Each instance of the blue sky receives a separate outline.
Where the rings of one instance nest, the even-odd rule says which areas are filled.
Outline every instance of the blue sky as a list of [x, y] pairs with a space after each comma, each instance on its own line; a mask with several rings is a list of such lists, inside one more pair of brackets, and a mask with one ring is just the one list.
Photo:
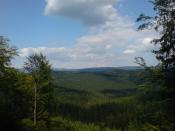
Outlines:
[[71, 0], [18, 0], [0, 0], [0, 34], [10, 39], [12, 45], [16, 46], [19, 50], [20, 56], [16, 58], [15, 66], [21, 67], [25, 57], [33, 53], [42, 52], [48, 57], [54, 67], [63, 68], [78, 68], [106, 66], [125, 66], [134, 65], [133, 60], [135, 56], [142, 56], [146, 58], [149, 64], [155, 64], [155, 60], [152, 56], [150, 52], [153, 47], [148, 44], [154, 37], [155, 33], [152, 31], [137, 32], [135, 28], [139, 25], [135, 21], [139, 14], [143, 12], [150, 15], [153, 15], [152, 5], [146, 0], [74, 0], [74, 2]]
[[[71, 45], [72, 41], [76, 38], [86, 33], [86, 29], [82, 27], [82, 25], [72, 20], [64, 18], [64, 17], [59, 18], [57, 17], [48, 17], [44, 15], [45, 1], [43, 0], [1, 0], [0, 9], [0, 15], [2, 22], [0, 25], [1, 30], [0, 34], [5, 36], [9, 38], [12, 42], [13, 44], [19, 48], [27, 47], [29, 46], [33, 47], [46, 46], [59, 46], [63, 44], [67, 46]], [[72, 31], [72, 30], [76, 30], [77, 31]], [[54, 44], [56, 43], [57, 45]]]

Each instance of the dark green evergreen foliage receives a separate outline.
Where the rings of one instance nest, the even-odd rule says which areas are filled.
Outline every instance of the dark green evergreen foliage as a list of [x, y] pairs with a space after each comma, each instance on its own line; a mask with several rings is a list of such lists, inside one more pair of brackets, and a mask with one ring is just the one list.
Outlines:
[[[175, 86], [174, 82], [175, 78], [175, 1], [173, 0], [153, 0], [152, 2], [154, 6], [154, 9], [156, 13], [155, 16], [151, 17], [141, 14], [137, 21], [141, 21], [145, 22], [139, 27], [139, 30], [145, 29], [149, 29], [149, 27], [154, 28], [159, 34], [159, 38], [153, 40], [152, 42], [156, 45], [158, 45], [158, 49], [153, 51], [153, 53], [155, 53], [157, 59], [161, 62], [159, 67], [155, 68], [156, 69], [151, 68], [147, 68], [146, 74], [150, 75], [149, 79], [145, 84], [145, 93], [144, 97], [147, 98], [144, 100], [148, 101], [153, 100], [153, 103], [159, 103], [161, 111], [170, 123], [175, 123], [175, 111], [174, 113], [175, 105], [175, 94], [174, 96], [175, 90]], [[172, 124], [174, 127], [175, 128], [175, 124]]]
[[173, 0], [153, 0], [152, 2], [154, 6], [154, 9], [156, 13], [155, 16], [151, 17], [141, 14], [137, 21], [141, 21], [144, 22], [139, 28], [139, 30], [146, 29], [150, 27], [154, 28], [159, 34], [160, 37], [151, 41], [156, 45], [158, 45], [158, 49], [153, 51], [153, 53], [155, 53], [157, 59], [161, 61], [163, 77], [165, 77], [163, 79], [165, 83], [165, 87], [166, 86], [173, 89], [174, 88], [175, 88], [174, 80], [175, 78], [175, 1]]
[[158, 48], [160, 49], [152, 51], [155, 53], [157, 59], [160, 60], [165, 68], [170, 68], [175, 66], [175, 25], [175, 1], [173, 0], [153, 0], [152, 3], [153, 3], [155, 12], [156, 12], [155, 16], [152, 17], [141, 14], [137, 21], [141, 21], [145, 22], [137, 29], [141, 30], [147, 28], [153, 28], [157, 31], [159, 32], [160, 37], [156, 39], [155, 38], [152, 42], [157, 45], [157, 44], [161, 46]]
[[136, 104], [137, 103], [129, 103], [125, 102], [121, 103], [112, 103], [98, 104], [90, 106], [86, 106], [78, 105], [70, 103], [67, 103], [63, 102], [65, 103], [60, 103], [57, 109], [57, 114], [60, 115], [65, 118], [68, 119], [75, 121], [80, 121], [86, 123], [95, 123], [95, 124], [100, 126], [101, 127], [107, 127], [119, 129], [126, 129], [128, 125], [131, 121], [136, 119], [137, 113], [135, 108]]
[[87, 124], [80, 122], [76, 121], [72, 121], [65, 119], [61, 117], [53, 117], [51, 120], [51, 130], [56, 131], [120, 131], [116, 129], [113, 129], [102, 127], [92, 124]]
[[[7, 69], [4, 76], [0, 78], [0, 91], [1, 93], [0, 98], [1, 96], [0, 105], [0, 116], [2, 117], [1, 120], [2, 125], [5, 126], [6, 127], [5, 129], [11, 128], [17, 124], [16, 122], [28, 116], [30, 114], [28, 114], [30, 110], [30, 93], [25, 92], [25, 88], [22, 84], [22, 80], [24, 76], [25, 75], [21, 74], [14, 69]], [[14, 127], [15, 130], [18, 127]], [[9, 124], [9, 120], [10, 122], [12, 124]], [[4, 128], [2, 126], [0, 127]], [[1, 130], [3, 130], [2, 128]]]
[[[22, 95], [20, 99], [20, 93], [21, 95], [22, 91], [18, 85], [20, 81], [19, 80], [19, 73], [13, 68], [11, 68], [9, 67], [11, 59], [12, 59], [15, 54], [16, 56], [16, 49], [14, 48], [9, 47], [7, 39], [1, 36], [0, 39], [0, 99], [0, 117], [1, 115], [0, 121], [2, 125], [0, 128], [2, 130], [10, 128], [18, 129], [17, 128], [15, 125], [17, 119], [18, 120], [24, 116], [21, 115], [21, 111], [25, 108], [20, 109], [19, 107], [14, 108], [23, 100], [23, 96]], [[18, 95], [15, 94], [18, 93]], [[8, 117], [8, 121], [7, 119]], [[13, 98], [15, 99], [12, 99]]]

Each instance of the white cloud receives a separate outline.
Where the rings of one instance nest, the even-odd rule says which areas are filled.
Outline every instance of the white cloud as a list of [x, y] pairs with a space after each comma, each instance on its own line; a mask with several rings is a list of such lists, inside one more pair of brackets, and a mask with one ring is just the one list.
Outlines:
[[127, 49], [122, 52], [125, 54], [134, 54], [136, 51], [132, 49]]
[[49, 48], [49, 47], [30, 48], [26, 48], [20, 49], [20, 57], [22, 58], [31, 54], [41, 52], [45, 54], [52, 63], [54, 67], [67, 68], [82, 68], [86, 67], [109, 66], [119, 66], [134, 65], [134, 57], [140, 56], [142, 57], [146, 56], [150, 61], [148, 62], [151, 64], [156, 64], [155, 59], [151, 59], [152, 57], [150, 53], [154, 46], [150, 43], [155, 35], [153, 31], [149, 31], [137, 32], [134, 27], [134, 23], [127, 17], [120, 15], [114, 5], [118, 0], [64, 0], [46, 0], [47, 4], [45, 10], [46, 15], [59, 15], [65, 16], [79, 20], [89, 27], [89, 31], [88, 34], [79, 38], [74, 41], [74, 46], [70, 48], [64, 47]]
[[[86, 48], [83, 47], [85, 46], [78, 46], [70, 49], [66, 48], [63, 50], [59, 48], [24, 48], [20, 50], [20, 59], [18, 60], [26, 60], [24, 59], [25, 57], [23, 56], [27, 56], [33, 53], [37, 53], [41, 52], [45, 55], [47, 56], [53, 66], [53, 67], [64, 68], [80, 68], [93, 67], [112, 66], [123, 66], [127, 64], [128, 64], [128, 60], [127, 56], [121, 56], [111, 52], [110, 50], [106, 49], [106, 47], [101, 47], [101, 49], [97, 49], [92, 47]], [[134, 64], [132, 63], [130, 62], [130, 64]], [[20, 65], [22, 63], [21, 61]]]
[[116, 9], [112, 6], [119, 0], [72, 0], [46, 0], [47, 6], [46, 4], [45, 11], [45, 15], [51, 15], [66, 16], [74, 19], [79, 20], [85, 24], [86, 25], [95, 26], [93, 25], [103, 24], [115, 18], [116, 16]]
[[30, 48], [24, 48], [20, 49], [19, 53], [20, 57], [26, 57], [32, 54], [38, 53], [42, 53], [48, 57], [50, 58], [48, 59], [57, 60], [61, 60], [65, 61], [71, 59], [72, 56], [70, 54], [70, 50], [63, 47], [57, 48], [42, 47], [36, 48], [28, 47]]
[[[85, 35], [83, 38], [79, 38], [75, 44], [75, 46], [71, 48], [66, 48], [62, 47], [56, 48], [41, 47], [37, 48], [24, 48], [20, 50], [20, 57], [24, 58], [24, 57], [29, 55], [33, 53], [37, 53], [41, 52], [45, 55], [46, 55], [54, 67], [65, 68], [80, 68], [91, 67], [112, 66], [118, 66], [135, 65], [133, 61], [136, 56], [140, 56], [144, 57], [145, 56], [150, 57], [149, 53], [144, 52], [152, 49], [151, 43], [150, 45], [149, 42], [152, 39], [147, 37], [147, 38], [132, 40], [135, 44], [127, 45], [131, 43], [126, 39], [122, 40], [123, 44], [115, 42], [116, 40], [117, 42], [118, 38], [112, 39], [113, 43], [102, 41], [98, 38], [100, 40], [94, 39], [88, 39], [84, 39]], [[88, 35], [87, 38], [89, 37]]]
[[151, 45], [151, 41], [154, 39], [150, 37], [142, 37], [144, 38], [140, 38], [136, 39], [136, 43], [134, 44], [130, 44], [123, 53], [128, 54], [137, 52], [138, 53], [147, 53], [145, 52], [149, 53], [148, 52], [150, 53], [155, 47], [152, 43]]

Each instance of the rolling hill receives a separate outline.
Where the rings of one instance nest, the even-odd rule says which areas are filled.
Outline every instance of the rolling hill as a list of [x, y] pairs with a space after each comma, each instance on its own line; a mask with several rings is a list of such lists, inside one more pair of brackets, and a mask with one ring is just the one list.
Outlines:
[[80, 94], [83, 92], [93, 92], [107, 96], [116, 96], [118, 97], [132, 95], [136, 93], [138, 88], [138, 85], [141, 81], [138, 75], [143, 70], [139, 67], [116, 67], [118, 68], [112, 67], [104, 67], [100, 68], [89, 68], [85, 69], [65, 70], [55, 70], [54, 73], [54, 79], [55, 77], [54, 84], [58, 86], [57, 90], [60, 90], [57, 92], [63, 91], [63, 92], [76, 94], [76, 93]]

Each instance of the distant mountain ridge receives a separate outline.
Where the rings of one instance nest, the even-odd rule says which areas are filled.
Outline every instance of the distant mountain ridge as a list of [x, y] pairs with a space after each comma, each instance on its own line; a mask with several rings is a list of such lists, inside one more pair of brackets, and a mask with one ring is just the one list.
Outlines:
[[144, 69], [142, 67], [138, 66], [125, 66], [121, 67], [94, 67], [90, 68], [76, 69], [69, 69], [59, 68], [55, 68], [52, 70], [57, 71], [66, 71], [81, 72], [102, 72], [106, 71], [121, 70], [139, 70]]

